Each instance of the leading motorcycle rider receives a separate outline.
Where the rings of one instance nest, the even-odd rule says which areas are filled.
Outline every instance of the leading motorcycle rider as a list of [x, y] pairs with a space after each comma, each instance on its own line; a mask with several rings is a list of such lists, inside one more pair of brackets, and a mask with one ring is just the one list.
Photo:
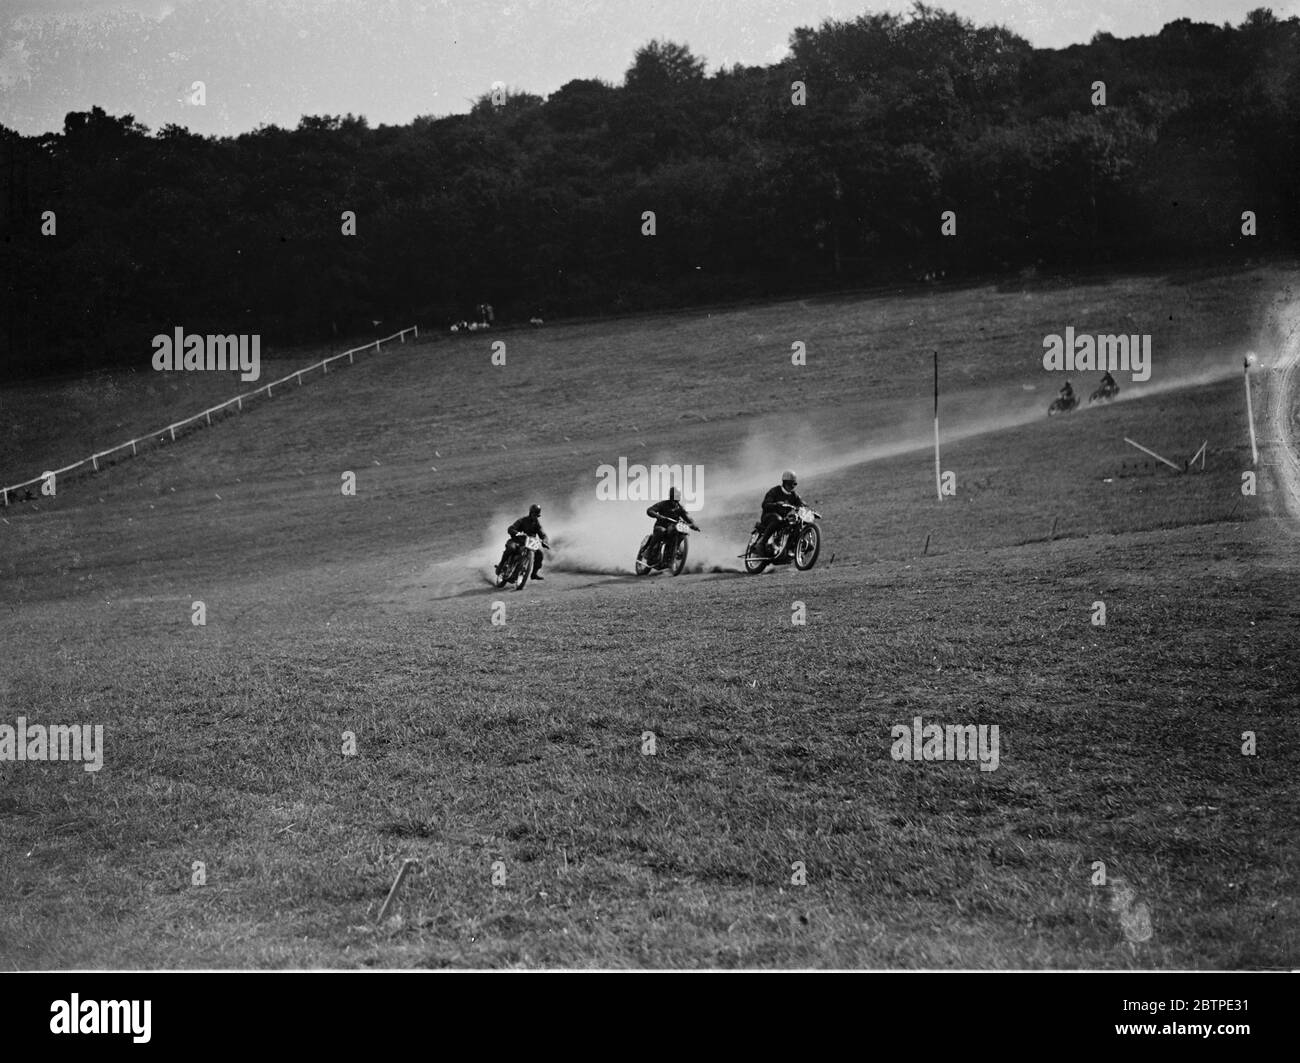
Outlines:
[[700, 530], [690, 516], [681, 502], [681, 490], [675, 486], [669, 488], [669, 498], [650, 506], [645, 513], [656, 521], [650, 538], [638, 555], [638, 560], [645, 560], [646, 556], [651, 556], [657, 546], [678, 521], [683, 521], [696, 531]]
[[781, 483], [768, 491], [763, 498], [761, 519], [759, 523], [760, 539], [756, 545], [762, 551], [770, 555], [771, 551], [769, 544], [770, 539], [789, 511], [806, 504], [794, 490], [798, 482], [793, 471], [787, 470], [782, 473]]
[[[549, 541], [540, 523], [541, 507], [537, 504], [531, 504], [527, 515], [513, 522], [508, 528], [508, 539], [500, 561], [496, 567], [497, 575], [501, 573], [512, 548], [523, 547], [526, 536], [532, 535], [540, 539], [549, 548]], [[541, 573], [543, 561], [542, 550], [534, 551], [534, 560], [531, 578], [535, 580], [543, 580]]]

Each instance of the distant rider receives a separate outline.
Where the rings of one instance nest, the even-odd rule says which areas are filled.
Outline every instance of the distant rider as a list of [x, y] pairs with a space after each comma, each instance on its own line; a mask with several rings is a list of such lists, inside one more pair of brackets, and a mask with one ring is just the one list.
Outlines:
[[793, 471], [782, 472], [781, 483], [768, 491], [763, 498], [759, 530], [760, 538], [757, 545], [762, 550], [767, 551], [769, 540], [784, 518], [792, 509], [803, 506], [804, 502], [795, 491], [797, 480]]
[[1070, 381], [1066, 380], [1060, 391], [1061, 400], [1063, 405], [1068, 406], [1074, 402], [1075, 398], [1074, 392]]
[[[501, 560], [496, 567], [496, 573], [500, 574], [513, 547], [523, 547], [527, 535], [531, 535], [540, 539], [549, 548], [549, 540], [542, 528], [539, 519], [541, 512], [540, 505], [532, 504], [527, 515], [508, 525], [508, 539]], [[534, 561], [531, 579], [542, 580], [541, 572], [543, 561], [542, 550], [534, 551]]]
[[1105, 371], [1101, 381], [1101, 390], [1103, 394], [1118, 392], [1118, 386], [1112, 375], [1107, 371]]
[[696, 531], [700, 530], [681, 503], [681, 490], [676, 487], [670, 487], [668, 499], [659, 502], [647, 509], [647, 515], [656, 521], [650, 538], [643, 550], [638, 555], [638, 560], [642, 560], [651, 555], [668, 532], [672, 530], [678, 521], [683, 521]]

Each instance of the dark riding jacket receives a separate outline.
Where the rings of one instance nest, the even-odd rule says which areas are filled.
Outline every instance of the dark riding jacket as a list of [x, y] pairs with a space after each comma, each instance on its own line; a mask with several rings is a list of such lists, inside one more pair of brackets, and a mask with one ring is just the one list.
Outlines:
[[548, 539], [542, 528], [539, 519], [530, 515], [526, 515], [513, 522], [508, 528], [508, 535], [512, 538], [521, 534], [535, 535], [547, 544]]
[[784, 513], [787, 505], [803, 506], [804, 502], [796, 492], [792, 491], [787, 493], [780, 484], [767, 491], [762, 501], [762, 512], [763, 516], [779, 515]]
[[684, 521], [693, 526], [694, 522], [680, 501], [672, 500], [663, 500], [653, 505], [647, 509], [647, 515], [659, 522], [670, 523], [668, 522]]

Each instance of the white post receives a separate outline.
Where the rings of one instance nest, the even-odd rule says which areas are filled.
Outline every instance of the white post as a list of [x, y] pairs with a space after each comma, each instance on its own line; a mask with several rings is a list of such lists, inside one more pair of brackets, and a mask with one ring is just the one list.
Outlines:
[[416, 865], [417, 861], [408, 857], [403, 862], [394, 882], [378, 914], [377, 921], [382, 924], [402, 885], [412, 867]]
[[175, 440], [175, 427], [173, 424], [170, 429], [171, 438], [174, 443]]
[[418, 325], [413, 327], [414, 337], [414, 338], [418, 338], [419, 333], [418, 332]]
[[133, 452], [133, 456], [137, 456], [136, 444], [136, 440], [133, 439], [131, 442], [132, 452]]
[[92, 463], [93, 467], [96, 472], [98, 471], [97, 459], [97, 455], [92, 455]]
[[1252, 452], [1252, 464], [1258, 465], [1258, 458], [1255, 429], [1253, 421], [1252, 400], [1249, 374], [1252, 356], [1248, 355], [1243, 362], [1247, 412]]
[[1124, 441], [1129, 444], [1169, 466], [1178, 472], [1184, 472], [1175, 463], [1165, 458], [1127, 437], [1124, 437]]
[[939, 427], [938, 404], [938, 362], [936, 349], [934, 353], [934, 439], [936, 490], [938, 499], [942, 502], [942, 481], [940, 465]]
[[942, 493], [940, 463], [939, 436], [939, 421], [937, 415], [934, 420], [935, 463], [936, 490], [938, 499], [942, 501]]

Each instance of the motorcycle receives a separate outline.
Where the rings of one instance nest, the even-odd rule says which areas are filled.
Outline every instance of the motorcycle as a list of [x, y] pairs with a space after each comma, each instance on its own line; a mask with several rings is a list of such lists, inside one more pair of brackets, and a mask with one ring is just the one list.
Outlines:
[[770, 565], [784, 565], [793, 562], [797, 570], [806, 571], [813, 567], [820, 553], [821, 532], [815, 523], [822, 515], [805, 506], [792, 507], [782, 519], [782, 523], [773, 533], [768, 545], [769, 554], [759, 549], [762, 522], [756, 522], [743, 557], [746, 572], [753, 574], [761, 573]]
[[501, 588], [511, 583], [516, 591], [523, 589], [531, 577], [534, 567], [534, 553], [547, 547], [538, 536], [526, 535], [522, 546], [516, 541], [512, 541], [512, 545], [500, 570], [496, 574], [494, 580], [496, 588]]
[[1118, 395], [1119, 389], [1117, 384], [1108, 385], [1102, 384], [1090, 395], [1089, 404], [1100, 402], [1108, 402], [1114, 399]]
[[647, 535], [643, 539], [635, 561], [635, 571], [638, 576], [668, 568], [673, 576], [681, 575], [688, 555], [688, 536], [691, 526], [686, 521], [678, 520], [672, 529], [667, 530], [653, 547], [649, 546], [653, 535]]
[[1068, 400], [1063, 397], [1059, 397], [1049, 406], [1048, 417], [1061, 413], [1069, 412], [1079, 407], [1080, 401], [1077, 395], [1072, 395]]

